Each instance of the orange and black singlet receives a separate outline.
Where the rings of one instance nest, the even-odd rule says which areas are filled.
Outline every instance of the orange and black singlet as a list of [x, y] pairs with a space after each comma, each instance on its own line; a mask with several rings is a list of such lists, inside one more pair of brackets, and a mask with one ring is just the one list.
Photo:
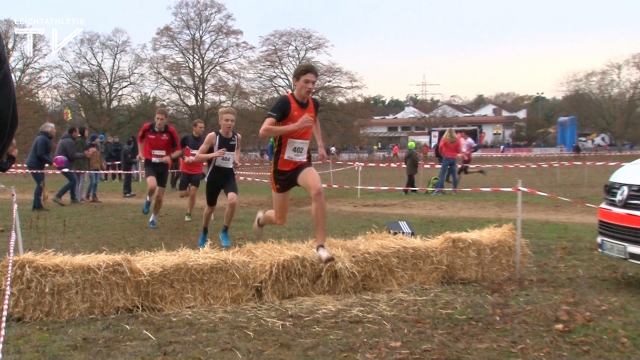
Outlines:
[[[311, 163], [310, 141], [313, 133], [313, 126], [308, 128], [281, 135], [274, 138], [274, 154], [272, 164], [272, 170], [278, 170], [285, 171], [292, 170], [305, 163]], [[316, 99], [311, 98], [305, 103], [301, 103], [290, 93], [281, 97], [272, 108], [269, 112], [268, 117], [272, 117], [276, 119], [276, 126], [284, 126], [294, 124], [307, 114], [316, 120], [319, 104]]]

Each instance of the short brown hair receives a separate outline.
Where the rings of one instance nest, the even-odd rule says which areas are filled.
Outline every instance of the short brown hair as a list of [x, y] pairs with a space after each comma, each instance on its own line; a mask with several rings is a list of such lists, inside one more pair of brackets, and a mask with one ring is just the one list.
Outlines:
[[168, 111], [164, 108], [158, 108], [155, 113], [158, 114], [164, 115], [166, 119], [167, 118], [168, 120]]
[[204, 124], [204, 122], [202, 120], [198, 119], [196, 121], [195, 119], [192, 123], [192, 127], [195, 127], [193, 128], [197, 127], [198, 124]]
[[219, 118], [223, 118], [221, 117], [228, 114], [235, 116], [234, 117], [238, 116], [236, 115], [236, 111], [234, 108], [230, 107], [222, 107], [224, 108], [220, 108], [218, 112]]
[[318, 75], [319, 77], [317, 68], [314, 65], [310, 64], [301, 64], [294, 70], [293, 77], [295, 80], [299, 80], [302, 77], [310, 73], [314, 75], [317, 79]]

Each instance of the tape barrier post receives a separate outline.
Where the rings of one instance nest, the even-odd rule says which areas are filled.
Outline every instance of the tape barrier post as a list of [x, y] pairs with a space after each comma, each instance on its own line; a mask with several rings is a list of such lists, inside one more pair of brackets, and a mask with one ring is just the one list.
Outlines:
[[330, 169], [330, 178], [331, 184], [334, 184], [333, 177], [332, 163], [333, 163], [331, 156], [329, 159]]
[[138, 172], [138, 176], [137, 174], [138, 180], [140, 182], [142, 182], [142, 174], [141, 176], [142, 170], [142, 164], [141, 160], [138, 160], [137, 168]]
[[17, 201], [17, 195], [15, 190], [15, 186], [10, 189], [12, 190], [13, 198], [13, 203], [16, 209], [15, 217], [14, 222], [15, 220], [16, 238], [17, 238], [19, 254], [22, 255], [24, 254], [22, 238], [21, 233], [21, 229], [20, 225]]
[[517, 207], [517, 227], [516, 250], [516, 279], [520, 280], [521, 251], [522, 231], [522, 180], [518, 180]]
[[13, 219], [12, 224], [11, 235], [8, 252], [8, 267], [6, 280], [1, 322], [0, 325], [0, 359], [3, 358], [2, 354], [6, 329], [6, 321], [8, 316], [9, 304], [9, 300], [11, 292], [10, 288], [11, 284], [12, 273], [15, 243], [16, 239], [16, 225], [15, 221], [17, 210], [17, 204], [15, 201], [15, 195], [13, 195], [14, 200], [12, 203], [12, 213]]
[[358, 198], [360, 198], [361, 186], [361, 173], [362, 167], [363, 166], [359, 165], [355, 168], [357, 168], [358, 174], [358, 187], [357, 191], [358, 195]]

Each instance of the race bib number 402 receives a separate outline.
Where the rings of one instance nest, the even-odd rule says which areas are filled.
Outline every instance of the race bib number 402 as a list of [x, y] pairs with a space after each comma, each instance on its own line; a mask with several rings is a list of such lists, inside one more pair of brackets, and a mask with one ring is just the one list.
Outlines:
[[234, 159], [234, 152], [227, 152], [222, 156], [220, 157], [216, 160], [215, 165], [220, 167], [231, 168], [233, 167]]
[[289, 139], [287, 142], [287, 146], [285, 152], [285, 159], [292, 161], [299, 162], [303, 162], [307, 161], [307, 154], [309, 146], [309, 140], [303, 140]]

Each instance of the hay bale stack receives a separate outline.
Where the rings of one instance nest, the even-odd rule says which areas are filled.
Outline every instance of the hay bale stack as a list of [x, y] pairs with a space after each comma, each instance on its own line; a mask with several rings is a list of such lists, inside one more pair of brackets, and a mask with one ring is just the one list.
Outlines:
[[328, 239], [327, 246], [338, 260], [325, 266], [319, 263], [316, 257], [314, 241], [304, 244], [282, 243], [250, 244], [234, 251], [254, 260], [259, 267], [262, 275], [259, 282], [262, 298], [267, 301], [281, 300], [303, 296], [328, 295], [345, 295], [367, 291], [376, 292], [396, 289], [413, 285], [432, 286], [441, 283], [445, 270], [445, 264], [439, 249], [430, 242], [382, 233], [373, 233], [350, 240]]
[[258, 276], [257, 269], [251, 259], [226, 251], [198, 251], [184, 249], [173, 252], [164, 251], [149, 253], [142, 253], [135, 256], [135, 260], [144, 276], [142, 288], [142, 308], [149, 311], [168, 312], [192, 308], [204, 308], [219, 305], [234, 305], [255, 301], [255, 286]]
[[[322, 286], [319, 281], [324, 278], [326, 282], [332, 283], [331, 278], [337, 277], [335, 264], [326, 267], [319, 263], [315, 256], [313, 245], [267, 242], [269, 243], [249, 244], [243, 247], [232, 251], [235, 255], [249, 258], [256, 266], [260, 275], [256, 289], [259, 299], [268, 301], [288, 299], [301, 296], [311, 296], [326, 292], [326, 283]], [[343, 289], [335, 289], [333, 295]]]
[[420, 238], [411, 238], [400, 235], [392, 235], [388, 233], [370, 233], [350, 241], [338, 240], [332, 240], [329, 244], [331, 249], [339, 249], [341, 253], [340, 262], [347, 261], [359, 276], [359, 285], [358, 290], [376, 292], [402, 288], [415, 285], [424, 286], [434, 286], [441, 283], [445, 272], [446, 263], [441, 255], [441, 251], [433, 242]]
[[[112, 255], [96, 254], [71, 256], [48, 252], [39, 254], [29, 253], [15, 258], [11, 285], [10, 312], [11, 317], [26, 320], [55, 319], [60, 320], [79, 317], [115, 315], [122, 311], [128, 312], [137, 308], [141, 298], [141, 289], [138, 280], [141, 276], [141, 272], [130, 255], [124, 254]], [[8, 264], [6, 260], [0, 265], [4, 293], [6, 274]]]
[[[496, 226], [462, 233], [446, 233], [432, 241], [440, 248], [446, 264], [445, 280], [451, 282], [476, 282], [499, 281], [512, 277], [515, 272], [516, 240], [515, 227], [511, 224], [500, 226]], [[522, 248], [523, 258], [529, 253], [524, 243]]]
[[[338, 260], [325, 266], [317, 261], [314, 241], [304, 244], [267, 242], [248, 245], [228, 251], [209, 249], [204, 251], [183, 249], [173, 252], [140, 253], [136, 255], [118, 254], [63, 255], [50, 252], [38, 254], [29, 253], [15, 258], [9, 316], [26, 320], [53, 319], [59, 320], [90, 316], [109, 316], [121, 312], [144, 311], [168, 312], [186, 309], [201, 309], [218, 305], [232, 305], [258, 301], [272, 301], [318, 295], [345, 295], [363, 292], [379, 292], [413, 286], [433, 286], [446, 282], [475, 282], [498, 281], [513, 276], [515, 268], [515, 231], [513, 224], [462, 233], [447, 233], [437, 238], [423, 239], [385, 233], [370, 233], [351, 240], [327, 239], [328, 247]], [[0, 264], [0, 277], [6, 278], [7, 260]], [[523, 243], [523, 257], [529, 253]]]

